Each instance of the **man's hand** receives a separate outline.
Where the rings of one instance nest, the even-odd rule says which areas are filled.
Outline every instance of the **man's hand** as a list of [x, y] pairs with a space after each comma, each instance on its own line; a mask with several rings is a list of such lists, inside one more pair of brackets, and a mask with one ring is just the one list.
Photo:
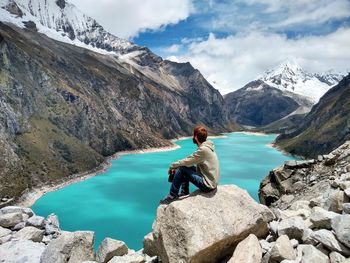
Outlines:
[[169, 169], [168, 171], [168, 175], [172, 175], [175, 174], [175, 169]]

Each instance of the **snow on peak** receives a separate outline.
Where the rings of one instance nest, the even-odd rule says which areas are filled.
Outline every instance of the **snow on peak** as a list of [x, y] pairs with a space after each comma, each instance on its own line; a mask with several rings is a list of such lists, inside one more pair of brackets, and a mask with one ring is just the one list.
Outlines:
[[329, 72], [326, 74], [311, 74], [303, 70], [301, 66], [296, 62], [298, 61], [291, 59], [293, 60], [287, 60], [277, 67], [271, 70], [267, 70], [263, 75], [258, 77], [258, 79], [273, 87], [277, 88], [283, 91], [287, 91], [295, 93], [306, 97], [314, 103], [317, 103], [320, 98], [333, 86], [337, 84], [341, 79], [344, 76], [340, 74], [334, 74]]
[[[9, 22], [24, 28], [23, 22], [32, 21], [36, 24], [39, 32], [43, 33], [52, 38], [61, 41], [91, 49], [101, 53], [113, 51], [120, 53], [125, 53], [130, 50], [135, 49], [135, 45], [124, 39], [116, 37], [108, 32], [95, 20], [83, 13], [72, 4], [64, 0], [0, 0], [0, 21]], [[14, 9], [18, 9], [20, 11], [14, 12]], [[18, 12], [22, 13], [19, 16]]]

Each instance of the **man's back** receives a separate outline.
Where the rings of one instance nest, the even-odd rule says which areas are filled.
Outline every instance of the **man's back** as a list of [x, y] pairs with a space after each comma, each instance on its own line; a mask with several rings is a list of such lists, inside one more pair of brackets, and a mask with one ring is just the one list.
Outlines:
[[197, 168], [198, 172], [203, 175], [205, 184], [209, 187], [209, 188], [214, 189], [216, 188], [220, 178], [220, 171], [218, 158], [215, 151], [215, 147], [212, 141], [208, 140], [208, 141], [203, 142], [200, 146], [198, 150], [202, 152], [203, 152], [203, 161], [199, 163], [198, 162]]

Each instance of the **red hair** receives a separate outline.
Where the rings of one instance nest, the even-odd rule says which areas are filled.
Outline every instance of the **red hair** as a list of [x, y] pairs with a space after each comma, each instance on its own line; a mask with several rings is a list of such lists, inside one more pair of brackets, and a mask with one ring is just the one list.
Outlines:
[[196, 136], [199, 143], [204, 143], [202, 142], [206, 141], [208, 133], [205, 127], [201, 125], [196, 125], [193, 130], [193, 135], [195, 138]]

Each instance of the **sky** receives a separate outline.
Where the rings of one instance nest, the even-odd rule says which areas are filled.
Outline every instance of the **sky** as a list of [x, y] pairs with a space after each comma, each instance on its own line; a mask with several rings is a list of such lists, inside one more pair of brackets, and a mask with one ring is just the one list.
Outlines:
[[148, 47], [155, 53], [163, 58], [178, 62], [190, 62], [195, 68], [199, 69], [206, 79], [224, 95], [228, 93], [242, 87], [269, 69], [276, 67], [288, 59], [295, 61], [305, 70], [312, 73], [320, 73], [331, 70], [346, 72], [350, 69], [350, 0], [171, 0], [98, 0], [69, 0], [84, 12], [94, 18], [106, 29], [117, 36], [128, 39], [136, 44]]

